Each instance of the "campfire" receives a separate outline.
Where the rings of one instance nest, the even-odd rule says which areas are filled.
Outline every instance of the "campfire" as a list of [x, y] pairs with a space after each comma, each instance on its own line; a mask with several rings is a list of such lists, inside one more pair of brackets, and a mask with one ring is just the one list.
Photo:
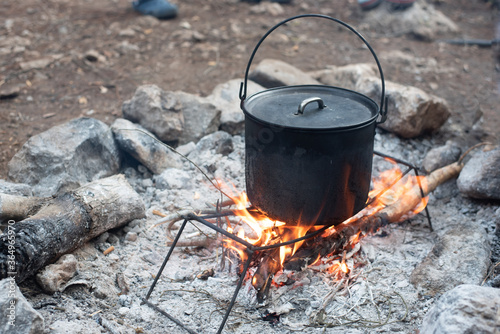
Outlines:
[[[234, 256], [238, 262], [237, 271], [239, 280], [218, 332], [223, 329], [243, 283], [249, 281], [255, 290], [258, 302], [264, 303], [269, 295], [272, 286], [279, 287], [287, 284], [290, 275], [284, 272], [299, 272], [306, 267], [325, 273], [335, 280], [348, 276], [357, 265], [352, 259], [358, 249], [359, 241], [364, 237], [388, 224], [400, 222], [414, 216], [426, 208], [429, 194], [440, 184], [458, 175], [462, 168], [461, 160], [439, 169], [424, 177], [410, 174], [415, 168], [410, 166], [403, 172], [397, 164], [402, 162], [377, 153], [393, 166], [373, 179], [372, 186], [365, 208], [338, 225], [317, 225], [316, 221], [300, 221], [297, 225], [271, 219], [250, 204], [245, 192], [237, 192], [234, 188], [221, 181], [212, 182], [219, 191], [230, 199], [217, 205], [217, 209], [198, 213], [186, 212], [176, 215], [166, 217], [162, 223], [179, 221], [183, 222], [159, 271], [144, 301], [150, 306], [170, 318], [170, 316], [148, 300], [188, 222], [200, 223], [218, 232], [220, 244], [229, 254], [223, 258], [234, 264]], [[178, 325], [183, 325], [175, 320]]]
[[[345, 251], [353, 249], [360, 239], [368, 234], [368, 231], [375, 231], [378, 227], [371, 227], [370, 223], [379, 212], [390, 206], [396, 206], [400, 208], [390, 218], [390, 222], [396, 222], [410, 218], [425, 209], [429, 197], [424, 197], [416, 202], [414, 196], [408, 196], [413, 190], [427, 188], [426, 179], [420, 176], [405, 175], [394, 160], [386, 158], [394, 167], [383, 172], [377, 177], [373, 177], [373, 185], [365, 208], [339, 225], [333, 226], [316, 225], [315, 221], [309, 222], [298, 219], [299, 223], [295, 225], [290, 225], [285, 222], [273, 220], [252, 207], [245, 192], [235, 193], [233, 188], [221, 182], [224, 193], [229, 195], [235, 207], [232, 211], [235, 217], [226, 217], [227, 231], [257, 247], [265, 247], [284, 243], [285, 245], [274, 248], [263, 257], [259, 255], [253, 262], [257, 267], [251, 279], [254, 287], [259, 293], [259, 301], [263, 301], [269, 288], [269, 283], [276, 273], [286, 268], [297, 268], [297, 262], [312, 266], [321, 264], [322, 270], [337, 275], [341, 273], [347, 274], [350, 270], [345, 261]], [[368, 223], [354, 229], [344, 243], [329, 249], [327, 240], [336, 238], [340, 232], [344, 231], [361, 219]], [[224, 238], [224, 246], [232, 250], [238, 256], [241, 264], [247, 260], [246, 246], [232, 239]], [[311, 242], [301, 238], [320, 229], [325, 230]], [[285, 243], [299, 239], [299, 240], [290, 244]], [[302, 251], [295, 256], [302, 246]], [[344, 256], [338, 257], [344, 251]]]

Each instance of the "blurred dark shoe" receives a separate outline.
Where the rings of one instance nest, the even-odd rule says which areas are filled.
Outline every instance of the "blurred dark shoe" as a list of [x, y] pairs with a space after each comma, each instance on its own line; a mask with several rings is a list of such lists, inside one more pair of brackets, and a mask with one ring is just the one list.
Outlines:
[[168, 19], [176, 17], [178, 12], [177, 6], [174, 5], [165, 0], [137, 0], [132, 3], [133, 8], [137, 11], [145, 15], [153, 16], [159, 19]]
[[[290, 3], [293, 1], [291, 0], [268, 0], [271, 2], [281, 3], [284, 4]], [[241, 0], [239, 1], [246, 2], [255, 3], [259, 3], [262, 1], [260, 0]]]
[[383, 0], [358, 0], [358, 3], [362, 10], [370, 10], [377, 7], [378, 6], [382, 3]]
[[412, 6], [413, 4], [416, 0], [385, 0], [391, 5], [391, 9], [396, 10], [404, 10]]

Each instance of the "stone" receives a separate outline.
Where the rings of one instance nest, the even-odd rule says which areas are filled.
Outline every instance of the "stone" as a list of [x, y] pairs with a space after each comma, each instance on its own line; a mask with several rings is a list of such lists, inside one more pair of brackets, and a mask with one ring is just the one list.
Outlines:
[[183, 92], [166, 92], [154, 85], [145, 85], [138, 87], [132, 99], [124, 102], [122, 108], [124, 118], [139, 124], [154, 134], [161, 140], [165, 142], [176, 142], [183, 144], [193, 141], [197, 141], [205, 135], [213, 132], [217, 130], [220, 124], [220, 111], [212, 104], [204, 98]]
[[137, 236], [138, 237], [136, 232], [129, 231], [125, 236], [125, 240], [132, 242], [135, 242], [137, 240]]
[[496, 200], [500, 199], [500, 148], [496, 147], [495, 149], [488, 151], [482, 151], [473, 155], [470, 160], [466, 163], [457, 180], [457, 185], [461, 193], [472, 198], [483, 199], [492, 199]]
[[14, 85], [4, 85], [0, 86], [0, 100], [12, 99], [18, 97], [25, 86], [21, 84], [18, 84]]
[[481, 284], [487, 273], [490, 263], [490, 243], [484, 229], [479, 225], [472, 225], [460, 224], [452, 227], [440, 237], [438, 239], [430, 252], [422, 262], [415, 268], [410, 277], [410, 281], [413, 285], [422, 290], [423, 294], [434, 295], [441, 294], [461, 284]]
[[75, 275], [77, 268], [77, 260], [75, 256], [71, 254], [67, 254], [60, 257], [58, 261], [53, 264], [48, 265], [36, 274], [36, 280], [45, 291], [50, 293], [61, 292], [63, 291], [67, 282]]
[[[239, 98], [240, 86], [244, 79], [234, 79], [225, 83], [217, 85], [209, 96], [207, 96], [207, 100], [221, 110], [220, 125], [219, 129], [234, 135], [243, 133], [245, 125], [245, 116], [240, 107], [240, 100]], [[247, 96], [250, 96], [260, 91], [266, 90], [265, 88], [258, 84], [250, 80], [247, 83]]]
[[[429, 94], [418, 88], [410, 86], [405, 86], [385, 80], [386, 92], [388, 99], [388, 111], [387, 120], [379, 126], [404, 138], [415, 138], [425, 133], [437, 131], [446, 121], [450, 115], [449, 107], [445, 100], [436, 96]], [[373, 99], [379, 104], [380, 102], [381, 88], [380, 79], [373, 77], [364, 78], [359, 81], [355, 90]]]
[[183, 132], [179, 139], [179, 144], [185, 144], [191, 141], [196, 142], [203, 137], [218, 130], [219, 129], [221, 112], [218, 108], [204, 98], [184, 92], [176, 92], [176, 98], [180, 101], [185, 120]]
[[35, 310], [22, 294], [13, 278], [6, 278], [0, 281], [0, 304], [0, 315], [1, 319], [0, 324], [0, 333], [23, 334], [35, 334], [44, 332], [44, 320], [40, 314]]
[[18, 183], [13, 183], [2, 179], [0, 179], [0, 193], [12, 195], [31, 196], [33, 195], [32, 192], [30, 185]]
[[208, 135], [202, 138], [196, 145], [195, 149], [196, 153], [200, 152], [204, 152], [211, 151], [215, 154], [219, 154], [226, 155], [230, 154], [233, 150], [233, 145], [232, 136], [226, 132], [222, 131], [218, 131]]
[[351, 90], [355, 90], [359, 81], [364, 78], [369, 77], [375, 77], [379, 75], [375, 64], [360, 63], [358, 64], [352, 64], [344, 66], [329, 66], [329, 68], [311, 73], [314, 78], [326, 85], [335, 86]]
[[24, 71], [27, 71], [35, 69], [42, 69], [46, 67], [57, 60], [61, 59], [64, 56], [61, 54], [55, 54], [57, 55], [52, 55], [38, 59], [19, 63], [20, 68]]
[[184, 116], [181, 110], [180, 102], [175, 98], [174, 94], [165, 92], [155, 85], [144, 85], [137, 88], [132, 99], [125, 101], [122, 106], [123, 117], [135, 123], [139, 124], [154, 134], [161, 140], [167, 142], [177, 141], [184, 129]]
[[426, 314], [423, 320], [423, 324], [419, 334], [446, 333], [460, 334], [473, 333], [496, 333], [500, 332], [500, 313], [499, 309], [500, 301], [500, 289], [467, 284], [456, 287], [442, 295], [439, 299]]
[[84, 55], [84, 58], [90, 62], [96, 62], [105, 63], [106, 61], [106, 57], [97, 51], [93, 49], [86, 51]]
[[32, 186], [33, 194], [37, 196], [50, 196], [75, 189], [88, 182], [112, 175], [117, 174], [120, 164], [120, 155], [111, 131], [109, 127], [101, 121], [90, 118], [78, 118], [54, 127], [30, 138], [14, 156], [8, 164], [8, 175], [12, 180]]
[[139, 125], [121, 118], [116, 120], [111, 126], [114, 136], [119, 148], [128, 153], [134, 158], [155, 174], [159, 174], [168, 168], [182, 168], [182, 162], [179, 156], [174, 152], [168, 148], [151, 133]]
[[189, 142], [189, 143], [179, 146], [176, 149], [177, 152], [185, 156], [186, 156], [196, 148], [196, 144], [193, 142]]
[[320, 83], [310, 75], [287, 63], [279, 60], [269, 59], [263, 59], [249, 75], [249, 79], [267, 88], [270, 88], [282, 86], [303, 85], [318, 85]]
[[258, 14], [262, 15], [263, 14], [270, 15], [274, 17], [284, 14], [284, 10], [282, 6], [278, 3], [263, 2], [259, 4], [251, 7], [250, 12], [253, 14]]
[[[427, 132], [433, 132], [440, 128], [448, 118], [450, 114], [449, 108], [445, 100], [433, 95], [427, 93], [415, 87], [409, 86], [405, 86], [385, 80], [386, 95], [388, 98], [388, 113], [387, 120], [378, 126], [388, 131], [395, 133], [404, 138], [412, 138], [417, 137]], [[325, 70], [315, 72], [311, 75], [324, 84], [349, 89], [365, 95], [371, 98], [379, 105], [381, 100], [381, 80], [376, 66], [369, 64], [361, 63], [338, 67], [331, 67]]]
[[376, 31], [386, 35], [391, 34], [407, 34], [427, 41], [435, 39], [438, 36], [448, 36], [453, 33], [457, 33], [459, 30], [458, 26], [449, 18], [429, 4], [424, 1], [416, 1], [411, 7], [403, 11], [396, 11], [392, 10], [390, 4], [385, 4], [365, 13], [362, 29], [368, 29], [373, 32]]
[[428, 173], [429, 173], [437, 169], [458, 161], [462, 152], [461, 148], [457, 144], [452, 141], [447, 141], [445, 145], [435, 148], [431, 149], [426, 155], [422, 163], [422, 168]]
[[181, 169], [169, 168], [159, 175], [156, 175], [152, 178], [156, 185], [156, 188], [160, 190], [171, 189], [191, 189], [190, 182], [193, 180], [189, 173]]

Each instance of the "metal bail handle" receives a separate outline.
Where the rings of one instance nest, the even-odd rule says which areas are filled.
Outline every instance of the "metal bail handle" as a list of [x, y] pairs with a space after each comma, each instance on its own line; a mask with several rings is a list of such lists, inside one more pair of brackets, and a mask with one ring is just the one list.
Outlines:
[[301, 115], [303, 114], [305, 109], [308, 104], [316, 102], [318, 103], [318, 108], [320, 109], [324, 109], [326, 106], [323, 100], [319, 97], [312, 97], [302, 101], [298, 108], [297, 113], [296, 111], [295, 115]]
[[387, 98], [385, 95], [385, 84], [383, 72], [379, 61], [374, 50], [364, 37], [352, 27], [346, 23], [338, 19], [326, 15], [318, 14], [303, 14], [286, 19], [277, 24], [273, 27], [259, 40], [252, 53], [246, 68], [244, 82], [241, 83], [239, 95], [241, 103], [240, 104], [241, 109], [243, 109], [243, 103], [247, 96], [247, 87], [248, 77], [251, 65], [257, 51], [260, 46], [264, 41], [274, 30], [290, 21], [301, 18], [311, 17], [328, 19], [342, 25], [359, 37], [368, 48], [374, 58], [378, 68], [381, 80], [381, 99], [379, 109], [379, 113], [381, 117], [380, 121], [376, 122], [379, 124], [384, 122], [387, 117]]

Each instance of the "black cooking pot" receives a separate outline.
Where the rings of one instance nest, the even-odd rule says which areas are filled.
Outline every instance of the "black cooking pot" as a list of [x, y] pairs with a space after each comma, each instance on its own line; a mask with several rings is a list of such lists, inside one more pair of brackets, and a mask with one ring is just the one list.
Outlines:
[[[370, 186], [375, 128], [379, 117], [378, 123], [385, 121], [387, 109], [382, 112], [385, 98], [385, 86], [382, 69], [375, 53], [366, 40], [354, 29], [340, 20], [327, 16], [315, 14], [307, 14], [286, 19], [272, 28], [264, 35], [255, 48], [247, 65], [244, 82], [240, 90], [241, 107], [245, 115], [246, 165], [246, 185], [248, 197], [252, 205], [273, 219], [292, 225], [336, 225], [355, 214], [365, 206]], [[324, 18], [341, 24], [357, 35], [368, 47], [376, 61], [382, 81], [380, 107], [371, 99], [357, 92], [332, 86], [312, 85], [290, 86], [274, 88], [246, 97], [248, 74], [253, 59], [260, 45], [270, 33], [280, 26], [292, 20], [306, 17]]]

